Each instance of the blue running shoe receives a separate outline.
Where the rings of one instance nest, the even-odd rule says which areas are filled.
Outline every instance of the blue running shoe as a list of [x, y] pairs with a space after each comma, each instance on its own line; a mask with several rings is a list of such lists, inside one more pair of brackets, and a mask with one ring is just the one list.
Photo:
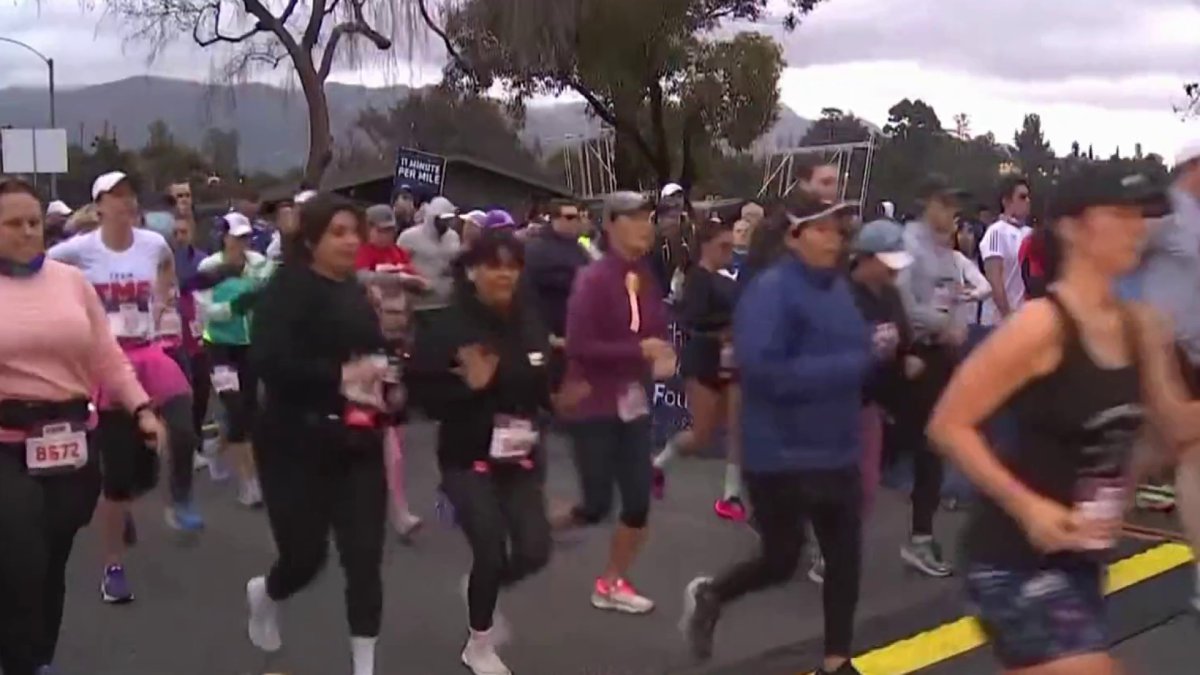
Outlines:
[[176, 530], [186, 532], [195, 532], [204, 528], [204, 520], [190, 503], [184, 502], [167, 507], [165, 519], [168, 525]]
[[124, 604], [133, 601], [134, 597], [129, 587], [123, 566], [119, 565], [110, 565], [105, 568], [104, 575], [100, 589], [103, 603], [112, 604]]

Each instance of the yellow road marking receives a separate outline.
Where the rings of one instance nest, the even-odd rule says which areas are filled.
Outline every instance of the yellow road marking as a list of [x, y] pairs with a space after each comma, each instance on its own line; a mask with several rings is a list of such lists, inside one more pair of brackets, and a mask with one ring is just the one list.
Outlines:
[[[987, 641], [977, 621], [972, 617], [964, 617], [954, 621], [874, 650], [854, 659], [854, 664], [863, 675], [906, 675], [949, 659], [984, 645]], [[1188, 546], [1169, 542], [1111, 564], [1108, 569], [1106, 594], [1115, 593], [1193, 561], [1193, 556]]]

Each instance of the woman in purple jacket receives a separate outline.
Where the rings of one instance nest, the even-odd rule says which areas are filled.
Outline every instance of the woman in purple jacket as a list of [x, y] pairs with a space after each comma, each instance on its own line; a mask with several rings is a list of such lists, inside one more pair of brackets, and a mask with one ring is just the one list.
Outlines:
[[582, 490], [582, 503], [572, 511], [575, 524], [597, 524], [611, 513], [614, 482], [621, 495], [621, 511], [606, 567], [593, 586], [592, 605], [598, 608], [640, 615], [653, 610], [654, 602], [638, 593], [625, 577], [644, 541], [649, 511], [652, 473], [649, 387], [653, 378], [664, 379], [675, 372], [675, 353], [667, 339], [667, 318], [660, 288], [644, 258], [655, 240], [650, 217], [653, 207], [641, 194], [624, 192], [612, 194], [604, 203], [604, 257], [577, 273], [568, 303], [566, 332], [567, 380], [583, 380], [591, 390], [573, 412], [570, 428]]

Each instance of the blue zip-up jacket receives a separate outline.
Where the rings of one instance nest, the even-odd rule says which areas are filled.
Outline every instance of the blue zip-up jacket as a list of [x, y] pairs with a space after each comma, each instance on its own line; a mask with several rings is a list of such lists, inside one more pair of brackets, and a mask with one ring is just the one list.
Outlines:
[[849, 284], [840, 270], [821, 270], [808, 267], [790, 254], [755, 277], [742, 293], [734, 315], [734, 344], [743, 396], [741, 426], [744, 470], [751, 473], [767, 473], [792, 470], [845, 468], [857, 465], [861, 451], [859, 422], [863, 388], [871, 363], [869, 330], [856, 305]]

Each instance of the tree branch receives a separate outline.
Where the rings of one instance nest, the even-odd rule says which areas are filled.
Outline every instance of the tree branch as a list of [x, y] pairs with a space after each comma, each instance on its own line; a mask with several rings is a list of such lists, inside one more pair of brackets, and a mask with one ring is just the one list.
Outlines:
[[286, 25], [299, 3], [299, 0], [289, 0], [288, 4], [280, 15], [279, 20], [280, 23]]
[[[201, 8], [193, 26], [192, 34], [194, 42], [201, 47], [208, 47], [219, 42], [235, 44], [243, 42], [258, 33], [265, 31], [257, 21], [254, 27], [238, 35], [231, 36], [222, 34], [220, 28], [222, 3], [218, 0]], [[211, 36], [201, 38], [200, 31], [206, 16], [212, 16], [211, 29]]]
[[316, 74], [323, 83], [330, 73], [336, 54], [337, 45], [345, 35], [362, 35], [374, 44], [381, 51], [389, 49], [392, 45], [391, 41], [373, 28], [366, 20], [363, 13], [362, 0], [351, 0], [353, 16], [352, 21], [342, 23], [334, 27], [324, 48], [320, 65]]
[[305, 52], [310, 53], [317, 43], [320, 37], [321, 30], [327, 10], [326, 0], [313, 0], [309, 19], [300, 42], [301, 46]]
[[273, 33], [277, 37], [297, 66], [300, 62], [300, 58], [308, 56], [301, 53], [295, 39], [280, 20], [259, 0], [243, 0], [244, 9], [258, 20], [258, 26]]

